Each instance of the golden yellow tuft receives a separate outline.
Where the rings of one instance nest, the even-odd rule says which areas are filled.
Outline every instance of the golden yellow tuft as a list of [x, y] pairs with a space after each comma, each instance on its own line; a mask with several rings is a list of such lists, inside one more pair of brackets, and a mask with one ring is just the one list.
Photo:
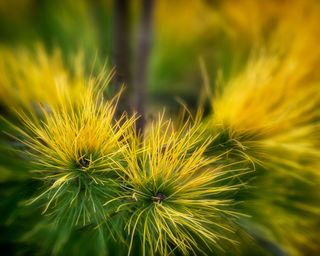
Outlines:
[[214, 129], [226, 133], [226, 137], [245, 153], [248, 152], [248, 156], [251, 160], [264, 164], [271, 162], [286, 164], [297, 169], [304, 169], [296, 159], [301, 160], [306, 157], [315, 159], [319, 157], [320, 153], [317, 147], [317, 138], [319, 138], [319, 126], [318, 122], [320, 115], [318, 108], [320, 102], [319, 81], [315, 80], [308, 81], [310, 67], [293, 67], [285, 60], [280, 61], [278, 57], [263, 54], [257, 58], [253, 58], [242, 72], [228, 82], [219, 95], [212, 101], [214, 113], [210, 121]]
[[[126, 143], [128, 131], [132, 128], [135, 118], [128, 118], [125, 113], [119, 118], [115, 119], [115, 110], [120, 93], [110, 100], [106, 101], [102, 98], [104, 87], [99, 88], [95, 79], [90, 79], [86, 85], [85, 93], [80, 94], [75, 106], [72, 101], [71, 96], [67, 95], [58, 98], [57, 104], [48, 108], [41, 108], [41, 118], [36, 114], [31, 115], [18, 112], [24, 128], [15, 127], [23, 138], [18, 140], [28, 147], [27, 154], [35, 165], [35, 172], [38, 178], [44, 181], [43, 191], [29, 203], [40, 200], [45, 203], [44, 212], [49, 210], [56, 221], [64, 225], [87, 225], [92, 224], [97, 225], [108, 221], [108, 216], [114, 212], [110, 206], [107, 210], [103, 205], [105, 199], [118, 195], [117, 172], [117, 167], [113, 162], [123, 163], [123, 155], [127, 147]], [[104, 82], [107, 83], [111, 76]]]
[[144, 138], [133, 141], [126, 156], [127, 167], [121, 167], [124, 176], [123, 187], [126, 192], [124, 196], [107, 201], [106, 205], [112, 202], [124, 200], [117, 210], [129, 209], [130, 214], [125, 227], [129, 236], [129, 254], [136, 246], [134, 242], [137, 237], [141, 244], [142, 255], [165, 255], [182, 253], [185, 255], [200, 252], [207, 254], [222, 247], [225, 242], [230, 246], [235, 243], [235, 231], [238, 227], [233, 221], [242, 214], [234, 210], [235, 204], [233, 197], [243, 184], [236, 178], [240, 172], [229, 167], [229, 172], [225, 171], [218, 162], [220, 156], [207, 158], [205, 152], [213, 139], [209, 137], [202, 145], [200, 142], [203, 135], [198, 124], [185, 123], [182, 128], [175, 130], [171, 120], [165, 121], [161, 115], [158, 121], [154, 122], [147, 130]]
[[[252, 57], [242, 71], [230, 80], [212, 100], [212, 106], [213, 112], [207, 120], [211, 127], [210, 133], [219, 134], [214, 147], [221, 152], [228, 152], [228, 161], [234, 161], [240, 159], [247, 159], [257, 171], [254, 178], [248, 183], [256, 188], [252, 193], [252, 198], [247, 197], [248, 207], [246, 211], [252, 217], [245, 226], [250, 234], [258, 240], [266, 241], [274, 245], [280, 245], [284, 252], [294, 255], [300, 255], [301, 248], [306, 248], [311, 251], [318, 251], [316, 231], [315, 227], [319, 218], [318, 196], [313, 191], [319, 184], [320, 149], [319, 145], [320, 137], [320, 114], [319, 110], [320, 102], [320, 80], [316, 68], [320, 58], [319, 52], [315, 50], [314, 55], [310, 54], [300, 61], [300, 54], [308, 49], [308, 43], [304, 44], [300, 41], [284, 52], [277, 54], [267, 51], [257, 56]], [[302, 235], [300, 230], [309, 230]]]

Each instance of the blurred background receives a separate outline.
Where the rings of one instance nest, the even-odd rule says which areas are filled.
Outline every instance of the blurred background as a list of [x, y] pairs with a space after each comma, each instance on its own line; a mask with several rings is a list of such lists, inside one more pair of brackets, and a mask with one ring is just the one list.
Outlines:
[[220, 77], [224, 81], [241, 69], [250, 54], [264, 47], [269, 38], [279, 28], [279, 21], [292, 19], [293, 10], [313, 7], [317, 1], [310, 0], [279, 1], [273, 0], [265, 2], [250, 0], [196, 0], [188, 1], [178, 0], [174, 1], [166, 0], [98, 0], [94, 1], [80, 0], [76, 2], [69, 0], [10, 0], [0, 0], [0, 40], [2, 45], [34, 47], [35, 43], [42, 43], [48, 51], [57, 48], [61, 48], [66, 59], [80, 50], [85, 52], [86, 60], [89, 70], [93, 65], [97, 71], [105, 64], [116, 68], [117, 72], [113, 83], [116, 89], [124, 82], [127, 86], [127, 94], [138, 94], [133, 88], [138, 88], [140, 95], [129, 95], [123, 97], [123, 106], [146, 102], [148, 111], [152, 113], [155, 108], [164, 107], [175, 110], [178, 104], [176, 97], [183, 99], [191, 108], [196, 106], [204, 81], [204, 76], [199, 63], [204, 64], [210, 85], [213, 87]]
[[[191, 106], [195, 107], [199, 97], [199, 91], [203, 88], [204, 78], [199, 62], [203, 62], [210, 84], [213, 88], [219, 77], [224, 81], [241, 69], [250, 54], [266, 47], [270, 38], [279, 32], [279, 24], [285, 20], [290, 24], [295, 18], [299, 20], [301, 28], [308, 23], [304, 18], [318, 4], [315, 0], [299, 1], [300, 0], [288, 1], [220, 0], [196, 0], [188, 1], [178, 0], [174, 1], [166, 0], [98, 0], [94, 1], [84, 0], [75, 1], [67, 0], [10, 0], [0, 0], [0, 41], [2, 45], [31, 47], [40, 42], [49, 51], [55, 48], [61, 48], [65, 59], [79, 51], [84, 51], [88, 67], [98, 70], [106, 63], [110, 68], [115, 66], [117, 73], [113, 83], [117, 89], [121, 83], [126, 83], [128, 93], [137, 93], [131, 88], [139, 88], [143, 95], [123, 97], [124, 102], [146, 101], [148, 105], [147, 109], [164, 106], [175, 109], [177, 105], [176, 97], [180, 97]], [[290, 36], [286, 35], [285, 42], [290, 43]]]
[[[39, 42], [49, 51], [57, 47], [62, 48], [64, 59], [80, 50], [85, 52], [87, 65], [91, 68], [93, 64], [98, 71], [106, 62], [109, 67], [116, 67], [117, 73], [113, 82], [117, 89], [121, 83], [126, 83], [128, 92], [133, 92], [132, 88], [146, 88], [146, 99], [149, 110], [165, 106], [169, 109], [176, 109], [177, 105], [176, 97], [181, 98], [190, 105], [195, 107], [199, 97], [199, 93], [203, 85], [203, 76], [200, 69], [199, 58], [203, 61], [208, 71], [210, 83], [215, 83], [220, 72], [226, 80], [232, 72], [236, 72], [248, 55], [259, 35], [249, 23], [259, 14], [251, 12], [252, 8], [260, 8], [264, 12], [268, 11], [259, 3], [253, 4], [245, 0], [241, 5], [237, 1], [203, 0], [184, 1], [154, 0], [120, 0], [116, 1], [108, 0], [98, 0], [94, 1], [84, 0], [75, 1], [67, 0], [27, 0], [23, 1], [17, 0], [8, 1], [0, 0], [0, 40], [3, 45], [32, 47]], [[248, 18], [247, 24], [241, 24], [243, 18]], [[131, 95], [130, 101], [135, 102]]]

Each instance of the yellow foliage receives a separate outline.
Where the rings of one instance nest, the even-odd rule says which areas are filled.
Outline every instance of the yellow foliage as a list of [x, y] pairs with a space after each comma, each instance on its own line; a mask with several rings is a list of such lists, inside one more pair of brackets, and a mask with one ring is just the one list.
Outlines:
[[[292, 164], [296, 163], [296, 157], [303, 155], [307, 155], [315, 158], [319, 157], [320, 153], [317, 147], [317, 138], [319, 138], [319, 125], [320, 85], [319, 81], [310, 79], [312, 73], [315, 71], [312, 66], [305, 65], [297, 66], [293, 65], [290, 58], [286, 58], [282, 59], [273, 55], [263, 54], [252, 59], [240, 74], [231, 79], [222, 90], [222, 93], [212, 100], [213, 104], [214, 114], [211, 120], [212, 124], [219, 130], [224, 129], [228, 132], [231, 138], [238, 142], [245, 148], [254, 148], [255, 152], [263, 154], [265, 156], [260, 155], [261, 159], [273, 160], [285, 163], [287, 158], [292, 158]], [[273, 149], [276, 151], [283, 150], [290, 154], [282, 159], [277, 159], [278, 155], [265, 155], [268, 149]]]
[[40, 103], [44, 106], [55, 106], [59, 104], [60, 98], [64, 95], [69, 95], [71, 101], [76, 104], [81, 95], [86, 92], [85, 77], [83, 67], [83, 57], [81, 53], [74, 57], [71, 62], [73, 71], [72, 73], [63, 60], [60, 50], [56, 49], [51, 55], [47, 54], [45, 50], [42, 46], [38, 46], [34, 52], [24, 48], [13, 49], [2, 46], [0, 49], [0, 70], [1, 74], [0, 81], [0, 99], [7, 108], [23, 108], [32, 111], [36, 105]]
[[[130, 252], [133, 246], [134, 236], [140, 235], [143, 255], [167, 255], [181, 252], [186, 255], [191, 252], [195, 253], [201, 251], [205, 254], [222, 247], [227, 242], [228, 246], [234, 244], [236, 225], [233, 220], [240, 216], [240, 212], [236, 211], [232, 197], [243, 184], [239, 181], [233, 184], [223, 181], [236, 179], [240, 171], [228, 169], [228, 174], [218, 163], [220, 156], [207, 158], [205, 152], [213, 139], [209, 137], [203, 144], [199, 143], [203, 136], [198, 123], [192, 124], [188, 122], [175, 131], [173, 123], [169, 120], [165, 121], [161, 115], [158, 120], [151, 124], [143, 138], [134, 140], [126, 156], [127, 167], [119, 166], [124, 174], [124, 187], [127, 191], [127, 200], [117, 210], [129, 208], [133, 211], [126, 223], [126, 228], [130, 236]], [[110, 200], [123, 200], [123, 196]]]
[[[76, 106], [73, 101], [75, 95], [63, 94], [56, 90], [57, 98], [54, 102], [55, 106], [49, 106], [49, 108], [40, 108], [40, 114], [34, 112], [26, 114], [19, 110], [18, 113], [24, 126], [21, 128], [14, 126], [24, 138], [18, 140], [28, 147], [27, 154], [35, 165], [35, 171], [38, 175], [47, 185], [45, 191], [35, 198], [31, 202], [47, 197], [45, 211], [57, 205], [65, 209], [57, 219], [61, 219], [70, 211], [73, 222], [67, 224], [77, 224], [80, 219], [84, 225], [96, 219], [104, 219], [108, 212], [103, 206], [102, 200], [113, 194], [118, 194], [114, 186], [115, 182], [110, 182], [110, 175], [115, 175], [117, 167], [113, 162], [121, 163], [125, 152], [128, 131], [132, 129], [135, 118], [127, 118], [126, 112], [116, 120], [115, 111], [120, 93], [109, 101], [103, 100], [103, 92], [105, 88], [99, 84], [97, 80], [92, 78], [83, 84], [87, 87], [85, 93], [79, 93]], [[104, 84], [110, 80], [112, 73], [105, 79]], [[80, 194], [85, 193], [86, 197]], [[72, 204], [74, 208], [70, 208]]]

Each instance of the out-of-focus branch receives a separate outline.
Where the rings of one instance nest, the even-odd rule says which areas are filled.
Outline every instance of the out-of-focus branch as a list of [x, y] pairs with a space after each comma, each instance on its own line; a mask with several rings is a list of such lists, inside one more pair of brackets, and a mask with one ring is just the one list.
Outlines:
[[140, 117], [137, 123], [137, 131], [143, 132], [144, 127], [145, 123], [145, 110], [147, 91], [147, 83], [148, 61], [150, 53], [152, 33], [153, 10], [154, 4], [154, 0], [142, 0], [142, 13], [138, 43], [137, 57], [136, 68], [134, 74], [133, 92], [134, 104], [135, 111], [137, 112]]
[[[130, 0], [114, 0], [114, 15], [113, 30], [114, 38], [113, 55], [114, 63], [116, 68], [116, 72], [113, 83], [116, 91], [119, 91], [122, 85], [130, 85], [130, 63], [131, 56], [130, 49], [129, 41], [130, 33], [130, 15], [129, 4]], [[118, 108], [118, 112], [117, 116], [121, 115], [123, 111], [129, 112], [130, 108], [129, 97], [130, 86], [129, 86], [125, 92], [121, 97], [119, 101]]]

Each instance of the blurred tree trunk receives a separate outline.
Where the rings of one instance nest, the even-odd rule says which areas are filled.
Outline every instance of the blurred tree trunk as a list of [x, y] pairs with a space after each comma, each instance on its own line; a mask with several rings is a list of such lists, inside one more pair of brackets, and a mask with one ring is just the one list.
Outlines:
[[154, 0], [142, 0], [142, 13], [138, 41], [137, 58], [135, 72], [134, 71], [133, 96], [134, 108], [140, 117], [137, 123], [137, 131], [143, 132], [144, 127], [145, 123], [145, 110], [147, 91], [147, 83], [148, 61], [150, 53], [152, 33], [152, 26], [153, 14]]
[[114, 13], [113, 32], [114, 36], [113, 57], [114, 64], [116, 68], [116, 73], [113, 81], [116, 92], [118, 92], [122, 85], [126, 85], [127, 89], [126, 90], [120, 99], [118, 106], [117, 116], [119, 117], [125, 111], [130, 112], [130, 101], [129, 103], [130, 84], [130, 60], [131, 55], [129, 42], [130, 40], [130, 12], [129, 4], [130, 0], [114, 0]]

